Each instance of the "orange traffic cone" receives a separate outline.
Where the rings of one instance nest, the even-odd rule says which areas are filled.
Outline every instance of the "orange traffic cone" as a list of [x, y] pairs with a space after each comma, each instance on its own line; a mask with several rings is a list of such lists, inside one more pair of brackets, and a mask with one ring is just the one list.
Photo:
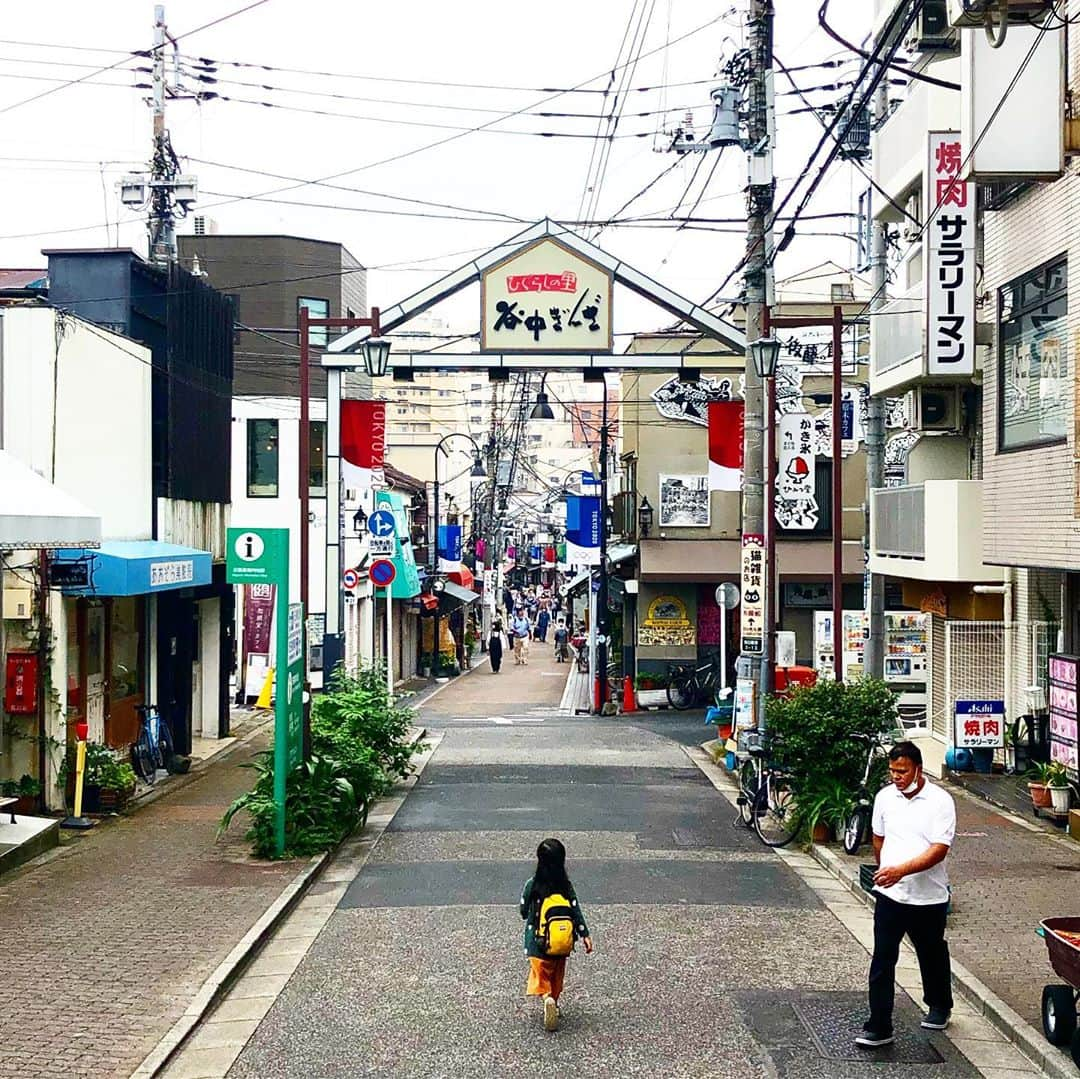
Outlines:
[[624, 677], [623, 700], [623, 713], [636, 711], [637, 706], [632, 677], [628, 675]]

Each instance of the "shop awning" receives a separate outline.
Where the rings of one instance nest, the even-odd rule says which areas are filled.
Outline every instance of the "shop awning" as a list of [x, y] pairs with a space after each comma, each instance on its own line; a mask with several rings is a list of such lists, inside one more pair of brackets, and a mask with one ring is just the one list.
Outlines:
[[444, 587], [441, 594], [444, 599], [451, 601], [451, 605], [466, 605], [475, 601], [480, 597], [477, 593], [469, 589], [463, 587], [451, 580], [444, 581]]
[[617, 565], [635, 556], [638, 549], [636, 544], [615, 544], [607, 549], [607, 557], [609, 562], [613, 565]]
[[[727, 579], [737, 579], [741, 572], [741, 547], [739, 539], [721, 540], [646, 540], [640, 542], [640, 579], [657, 581], [718, 582]], [[777, 541], [777, 567], [781, 577], [810, 576], [820, 579], [830, 577], [832, 572], [832, 548], [830, 540], [782, 540]], [[842, 571], [844, 575], [863, 575], [863, 551], [862, 540], [842, 542]]]
[[566, 597], [570, 597], [584, 589], [591, 577], [591, 570], [585, 570], [580, 572], [568, 583], [564, 586], [563, 593]]
[[[174, 544], [150, 540], [137, 541], [105, 541], [97, 551], [68, 551], [56, 562], [61, 566], [75, 564], [66, 574], [60, 589], [66, 594], [81, 595], [126, 596], [147, 594], [183, 588], [192, 588], [210, 584], [212, 576], [212, 553]], [[75, 566], [86, 566], [86, 573], [74, 573]]]
[[101, 542], [101, 519], [74, 498], [39, 475], [12, 454], [0, 450], [0, 549], [18, 549], [37, 548], [56, 549], [97, 547]]
[[446, 573], [447, 579], [465, 589], [474, 590], [475, 582], [475, 577], [468, 567], [462, 565], [459, 570]]

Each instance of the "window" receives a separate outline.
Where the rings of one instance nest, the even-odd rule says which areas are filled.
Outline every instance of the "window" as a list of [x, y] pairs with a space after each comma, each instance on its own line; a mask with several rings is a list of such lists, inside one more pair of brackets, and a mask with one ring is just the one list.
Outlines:
[[310, 421], [309, 446], [309, 488], [312, 493], [325, 494], [326, 480], [326, 421]]
[[[299, 297], [297, 302], [298, 306], [298, 316], [300, 308], [307, 308], [310, 317], [322, 319], [329, 318], [329, 301], [325, 299], [303, 297]], [[309, 342], [313, 347], [326, 348], [328, 341], [328, 327], [314, 327], [309, 330]]]
[[252, 498], [265, 497], [278, 497], [278, 421], [274, 419], [248, 419], [247, 424], [247, 495]]
[[408, 407], [397, 407], [396, 411], [397, 415], [408, 415]]
[[1066, 328], [1067, 298], [1067, 260], [1062, 258], [1021, 276], [998, 290], [999, 359], [998, 430], [1000, 450], [1009, 450], [1064, 441], [1071, 409]]
[[142, 693], [141, 667], [142, 645], [141, 636], [142, 616], [141, 597], [118, 597], [110, 600], [110, 642], [111, 664], [109, 684], [109, 692], [113, 702]]

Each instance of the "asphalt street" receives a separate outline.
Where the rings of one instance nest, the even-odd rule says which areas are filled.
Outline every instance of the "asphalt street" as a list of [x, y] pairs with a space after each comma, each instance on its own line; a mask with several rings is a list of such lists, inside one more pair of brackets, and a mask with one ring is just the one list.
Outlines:
[[[732, 821], [733, 809], [689, 758], [682, 745], [708, 737], [695, 718], [676, 716], [643, 721], [560, 716], [554, 707], [563, 686], [541, 656], [535, 666], [494, 676], [482, 669], [450, 686], [427, 705], [421, 719], [443, 737], [426, 768], [227, 1074], [237, 1077], [452, 1076], [693, 1076], [752, 1077], [967, 1076], [980, 1074], [944, 1035], [919, 1031], [920, 1012], [906, 995], [898, 993], [896, 1045], [870, 1059], [851, 1042], [863, 1020], [867, 953], [806, 880]], [[569, 852], [568, 868], [594, 933], [595, 954], [574, 953], [567, 976], [562, 1026], [555, 1034], [542, 1030], [538, 1001], [524, 997], [526, 971], [516, 897], [531, 872], [536, 844], [550, 833], [562, 838]]]

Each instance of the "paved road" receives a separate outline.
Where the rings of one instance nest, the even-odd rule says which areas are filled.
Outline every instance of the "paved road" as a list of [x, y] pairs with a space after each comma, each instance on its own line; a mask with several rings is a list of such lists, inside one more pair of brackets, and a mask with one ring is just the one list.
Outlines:
[[[903, 1036], [881, 1063], [869, 1064], [850, 1043], [862, 1016], [867, 953], [822, 899], [832, 887], [811, 888], [819, 872], [792, 868], [731, 824], [732, 809], [679, 745], [692, 739], [694, 722], [684, 717], [633, 722], [557, 716], [552, 707], [563, 687], [539, 661], [526, 670], [476, 671], [429, 702], [423, 718], [444, 734], [426, 769], [355, 878], [342, 881], [319, 933], [227, 1074], [234, 1077], [441, 1076], [748, 1076], [966, 1076], [979, 1074], [945, 1036], [916, 1034], [919, 1012], [902, 994], [897, 1017]], [[568, 846], [571, 875], [590, 919], [597, 952], [570, 960], [562, 1029], [544, 1034], [536, 1002], [523, 997], [526, 969], [516, 899], [539, 839], [558, 834]], [[960, 1021], [977, 1038], [988, 1037], [967, 1014]]]

